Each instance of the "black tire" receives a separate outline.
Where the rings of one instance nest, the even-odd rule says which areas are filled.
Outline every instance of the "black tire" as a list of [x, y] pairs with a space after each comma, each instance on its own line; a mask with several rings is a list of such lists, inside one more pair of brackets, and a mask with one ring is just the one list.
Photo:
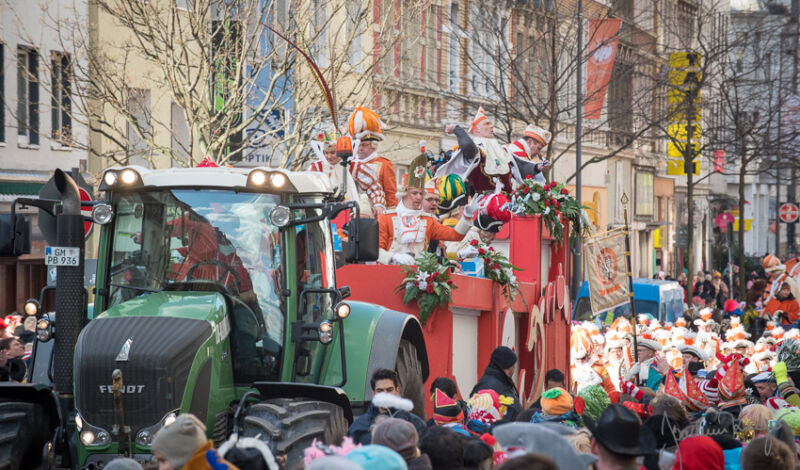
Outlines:
[[309, 447], [315, 439], [326, 444], [340, 445], [349, 427], [341, 407], [332, 403], [301, 399], [271, 399], [248, 406], [244, 413], [241, 435], [245, 437], [258, 437], [266, 443], [283, 468], [294, 468], [297, 463], [302, 462], [305, 448]]
[[44, 409], [39, 404], [28, 402], [13, 402], [9, 401], [0, 403], [0, 470], [11, 470], [35, 468], [41, 464], [42, 449], [48, 438], [46, 428]]
[[401, 340], [398, 349], [396, 360], [396, 371], [399, 377], [401, 390], [403, 397], [412, 401], [414, 405], [413, 412], [422, 419], [426, 420], [425, 411], [425, 395], [422, 364], [418, 356], [416, 347], [409, 340]]

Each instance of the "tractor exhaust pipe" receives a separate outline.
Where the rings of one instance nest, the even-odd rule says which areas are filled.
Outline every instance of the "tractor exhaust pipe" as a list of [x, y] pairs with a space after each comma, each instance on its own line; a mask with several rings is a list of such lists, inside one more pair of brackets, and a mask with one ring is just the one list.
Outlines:
[[56, 309], [56, 333], [54, 338], [53, 365], [53, 377], [57, 392], [62, 395], [73, 395], [73, 364], [74, 348], [83, 325], [84, 310], [86, 303], [84, 285], [84, 220], [82, 215], [78, 188], [71, 176], [57, 168], [54, 174], [55, 185], [60, 194], [61, 210], [57, 217], [57, 246], [67, 248], [79, 248], [78, 266], [57, 266], [55, 303]]

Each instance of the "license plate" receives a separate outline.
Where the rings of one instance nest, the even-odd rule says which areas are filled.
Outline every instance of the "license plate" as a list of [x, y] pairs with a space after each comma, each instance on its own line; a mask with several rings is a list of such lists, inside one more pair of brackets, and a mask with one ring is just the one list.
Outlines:
[[49, 266], [79, 266], [80, 249], [76, 247], [46, 247], [45, 256], [45, 264]]

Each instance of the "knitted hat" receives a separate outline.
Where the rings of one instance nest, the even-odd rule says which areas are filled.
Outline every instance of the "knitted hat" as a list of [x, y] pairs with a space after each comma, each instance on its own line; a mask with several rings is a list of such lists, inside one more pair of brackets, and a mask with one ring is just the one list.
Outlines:
[[541, 399], [542, 410], [547, 414], [553, 416], [561, 415], [568, 412], [573, 411], [573, 400], [570, 394], [565, 389], [558, 387], [547, 390], [542, 394]]
[[316, 459], [305, 466], [305, 470], [360, 470], [364, 468], [357, 463], [345, 457], [336, 455], [334, 456], [328, 456]]
[[516, 354], [513, 350], [506, 346], [497, 346], [491, 354], [490, 363], [495, 364], [502, 369], [507, 369], [515, 365], [518, 359]]
[[717, 404], [719, 401], [719, 385], [717, 379], [712, 379], [708, 380], [702, 380], [698, 383], [698, 387], [700, 390], [706, 397], [709, 401], [710, 404]]
[[591, 385], [583, 388], [578, 394], [578, 395], [583, 403], [583, 408], [582, 412], [577, 410], [578, 399], [575, 400], [576, 410], [581, 414], [587, 415], [592, 419], [597, 421], [602, 413], [611, 403], [609, 396], [601, 386], [597, 385]]
[[418, 440], [418, 434], [414, 426], [409, 422], [401, 419], [393, 418], [388, 418], [378, 424], [372, 432], [372, 444], [382, 445], [391, 449], [399, 454], [407, 461], [415, 457]]
[[399, 470], [407, 470], [407, 465], [404, 459], [398, 453], [391, 449], [382, 445], [368, 445], [358, 448], [347, 454], [346, 458], [360, 465], [366, 469]]
[[476, 114], [471, 124], [469, 131], [470, 133], [474, 133], [474, 131], [477, 125], [482, 121], [489, 118], [485, 115], [485, 113], [481, 105], [476, 113]]
[[526, 128], [524, 132], [524, 136], [532, 138], [540, 142], [543, 147], [548, 145], [552, 136], [550, 132], [537, 126], [533, 124], [529, 124]]
[[724, 470], [725, 459], [722, 448], [711, 437], [705, 436], [694, 436], [683, 439], [679, 444], [679, 448], [675, 456], [675, 461], [673, 469], [686, 470]]
[[166, 458], [173, 468], [180, 468], [189, 460], [196, 450], [208, 441], [205, 433], [206, 427], [194, 414], [180, 414], [175, 421], [159, 430], [154, 437], [151, 447], [151, 451], [160, 453]]
[[136, 461], [132, 459], [128, 458], [117, 458], [107, 463], [103, 468], [106, 470], [142, 470], [142, 466]]
[[457, 402], [446, 394], [441, 390], [437, 388], [434, 393], [433, 402], [433, 416], [434, 422], [438, 425], [449, 423], [459, 423], [463, 421], [464, 416], [463, 411]]

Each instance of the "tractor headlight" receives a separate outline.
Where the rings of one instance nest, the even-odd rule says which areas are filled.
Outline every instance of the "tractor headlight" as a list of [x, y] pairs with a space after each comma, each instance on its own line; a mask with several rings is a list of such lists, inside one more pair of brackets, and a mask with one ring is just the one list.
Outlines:
[[319, 326], [319, 339], [321, 343], [326, 344], [330, 343], [333, 339], [333, 325], [330, 321], [326, 320], [321, 322]]
[[31, 298], [25, 302], [24, 307], [24, 311], [26, 315], [30, 316], [34, 316], [39, 314], [40, 310], [40, 304], [38, 300]]
[[75, 417], [75, 422], [78, 430], [81, 443], [85, 446], [103, 446], [109, 444], [111, 441], [110, 434], [104, 429], [91, 425], [84, 420], [78, 412]]
[[45, 314], [44, 318], [39, 319], [36, 325], [36, 334], [38, 341], [42, 342], [46, 342], [53, 338], [53, 327], [52, 323], [49, 318], [49, 315]]
[[135, 440], [136, 444], [143, 446], [151, 446], [155, 434], [161, 429], [175, 422], [179, 413], [178, 408], [165, 414], [159, 422], [151, 426], [139, 430], [136, 434]]
[[128, 168], [121, 171], [119, 175], [119, 179], [123, 185], [132, 185], [138, 181], [139, 177], [137, 172], [132, 169]]
[[285, 175], [281, 173], [273, 173], [270, 177], [270, 181], [272, 186], [279, 189], [284, 187], [287, 181], [287, 179]]
[[340, 302], [340, 303], [336, 305], [335, 309], [336, 315], [339, 320], [343, 320], [349, 316], [351, 309], [349, 304], [344, 302]]
[[261, 170], [257, 170], [250, 173], [249, 182], [250, 183], [255, 186], [262, 186], [266, 183], [267, 179], [267, 173]]
[[112, 207], [108, 204], [102, 203], [94, 206], [91, 213], [93, 222], [102, 225], [109, 223], [112, 219], [114, 214]]
[[113, 170], [109, 170], [111, 171], [108, 171], [104, 174], [103, 179], [104, 184], [110, 187], [114, 186], [117, 182], [118, 178], [117, 172]]
[[289, 223], [291, 215], [290, 209], [286, 206], [278, 205], [271, 210], [269, 216], [270, 221], [274, 226], [279, 227], [285, 227]]

